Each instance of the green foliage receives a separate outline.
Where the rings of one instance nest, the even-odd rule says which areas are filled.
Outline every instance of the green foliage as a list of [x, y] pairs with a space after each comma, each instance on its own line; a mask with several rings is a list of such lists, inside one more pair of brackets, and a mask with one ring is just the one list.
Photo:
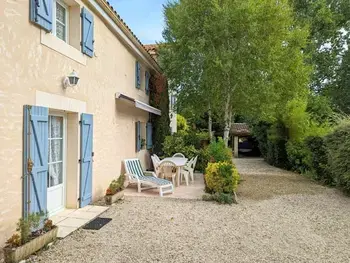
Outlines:
[[223, 139], [219, 137], [218, 140], [218, 141], [213, 140], [209, 145], [208, 148], [209, 160], [212, 162], [225, 162], [232, 163], [232, 150], [226, 147]]
[[271, 126], [271, 124], [266, 122], [261, 121], [259, 122], [254, 124], [253, 122], [250, 126], [252, 127], [252, 133], [257, 141], [258, 143], [259, 149], [263, 157], [266, 159], [268, 151], [268, 131]]
[[327, 146], [326, 146], [324, 137], [318, 136], [312, 136], [307, 138], [306, 138], [305, 142], [306, 146], [310, 152], [310, 163], [311, 169], [310, 169], [313, 179], [320, 181], [326, 184], [333, 185], [334, 181], [329, 170], [328, 165]]
[[[274, 119], [282, 107], [292, 98], [305, 96], [311, 68], [304, 65], [304, 53], [299, 51], [305, 47], [308, 34], [306, 28], [295, 24], [292, 8], [287, 0], [278, 1], [270, 0], [248, 0], [244, 1], [230, 0], [205, 0], [199, 1], [184, 0], [180, 1], [172, 1], [165, 5], [165, 27], [163, 34], [166, 44], [160, 46], [160, 62], [171, 82], [171, 88], [177, 91], [179, 105], [186, 105], [199, 116], [205, 114], [209, 108], [215, 113], [221, 112], [221, 122], [226, 123], [230, 114], [235, 113], [250, 116], [257, 116], [269, 120]], [[260, 103], [267, 100], [269, 103]]]
[[192, 130], [187, 131], [189, 132], [177, 132], [171, 136], [167, 136], [163, 144], [163, 151], [165, 156], [171, 156], [176, 153], [180, 152], [184, 154], [187, 158], [191, 158], [197, 156], [198, 158], [196, 166], [196, 170], [201, 171], [199, 172], [204, 172], [205, 169], [209, 160], [209, 153], [207, 147], [205, 146], [205, 142], [208, 141], [208, 133], [204, 132], [196, 132]]
[[41, 219], [44, 215], [44, 213], [38, 213], [33, 213], [29, 214], [26, 218], [21, 218], [17, 224], [17, 231], [21, 232], [20, 233], [21, 239], [21, 244], [23, 244], [27, 243], [30, 239], [33, 231], [39, 228], [39, 227], [41, 220]]
[[232, 194], [220, 193], [215, 193], [213, 194], [205, 194], [202, 196], [202, 200], [205, 201], [215, 201], [221, 204], [231, 204], [235, 202], [236, 202], [233, 195]]
[[187, 122], [187, 120], [182, 116], [178, 114], [177, 115], [176, 117], [177, 121], [177, 132], [187, 132], [189, 129]]
[[295, 142], [289, 141], [286, 148], [287, 152], [288, 160], [290, 164], [291, 169], [300, 173], [304, 173], [310, 169], [311, 161], [311, 153], [307, 146], [306, 146], [304, 142]]
[[121, 174], [117, 180], [113, 180], [110, 184], [107, 190], [106, 194], [109, 195], [113, 195], [118, 192], [122, 191], [124, 189], [125, 175], [123, 174]]
[[328, 162], [329, 170], [332, 175], [337, 186], [343, 188], [346, 192], [350, 193], [350, 139], [350, 123], [342, 123], [330, 134], [326, 136], [326, 144], [328, 155]]
[[[306, 137], [311, 136], [323, 136], [329, 132], [330, 130], [329, 122], [326, 121], [331, 119], [333, 111], [324, 107], [320, 107], [319, 105], [316, 105], [315, 96], [309, 96], [309, 110], [313, 112], [310, 114], [307, 110], [307, 101], [298, 100], [294, 99], [288, 102], [285, 112], [283, 115], [282, 120], [285, 126], [288, 130], [288, 139], [294, 141], [299, 142], [303, 141]], [[325, 112], [326, 110], [330, 110], [330, 112]], [[322, 117], [326, 119], [321, 120]]]
[[314, 94], [310, 94], [308, 98], [307, 108], [306, 110], [309, 114], [310, 115], [310, 119], [319, 125], [332, 124], [336, 123], [336, 116], [332, 108], [332, 106], [329, 98], [325, 96]]
[[208, 132], [197, 132], [193, 130], [189, 131], [184, 135], [185, 144], [188, 145], [193, 145], [196, 149], [200, 149], [204, 147], [206, 142], [210, 141], [209, 140], [209, 137]]
[[196, 170], [200, 171], [200, 172], [204, 173], [208, 163], [210, 161], [210, 157], [208, 149], [208, 147], [205, 147], [201, 149], [200, 148], [198, 158], [196, 166]]
[[278, 121], [270, 126], [267, 132], [267, 141], [266, 143], [267, 147], [267, 151], [265, 159], [269, 164], [282, 168], [290, 169], [290, 165], [288, 161], [288, 157], [287, 153], [286, 146], [288, 139], [288, 131], [282, 122]]
[[165, 137], [170, 135], [170, 120], [168, 112], [169, 112], [169, 94], [168, 89], [167, 80], [163, 77], [159, 75], [152, 75], [150, 81], [150, 105], [159, 109], [160, 109], [163, 114], [160, 116], [152, 114], [153, 134], [152, 132], [153, 140], [153, 147], [152, 152], [160, 156], [163, 154], [162, 150]]
[[341, 60], [341, 56], [344, 51], [345, 44], [348, 40], [349, 35], [342, 33], [342, 30], [349, 31], [350, 23], [349, 0], [319, 0], [315, 1], [295, 0], [290, 0], [294, 9], [297, 22], [308, 27], [310, 32], [306, 48], [303, 51], [308, 57], [307, 63], [311, 65], [316, 69], [312, 72], [311, 81], [311, 87], [315, 90], [319, 91], [333, 85], [339, 79], [339, 75], [337, 71]]
[[206, 191], [211, 194], [216, 193], [234, 194], [236, 190], [240, 177], [236, 168], [231, 162], [218, 162], [216, 163], [208, 163], [205, 173]]
[[180, 133], [176, 133], [174, 134], [166, 137], [164, 142], [163, 145], [163, 151], [165, 156], [171, 156], [175, 154], [176, 153], [182, 153], [188, 158], [192, 158], [198, 155], [199, 151], [192, 145], [186, 144], [186, 142], [185, 138], [186, 134]]
[[337, 72], [337, 74], [338, 78], [336, 82], [333, 86], [329, 88], [328, 93], [336, 107], [337, 110], [344, 113], [349, 114], [350, 114], [350, 74], [349, 75], [350, 69], [350, 50], [347, 50], [344, 55], [342, 61], [342, 63], [340, 67]]

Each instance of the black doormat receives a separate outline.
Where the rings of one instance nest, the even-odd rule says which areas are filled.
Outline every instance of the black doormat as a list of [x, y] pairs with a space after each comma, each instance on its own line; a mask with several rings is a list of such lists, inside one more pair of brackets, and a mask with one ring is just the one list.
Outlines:
[[112, 220], [111, 218], [104, 218], [98, 217], [84, 226], [83, 229], [92, 230], [97, 230], [101, 229], [101, 228]]

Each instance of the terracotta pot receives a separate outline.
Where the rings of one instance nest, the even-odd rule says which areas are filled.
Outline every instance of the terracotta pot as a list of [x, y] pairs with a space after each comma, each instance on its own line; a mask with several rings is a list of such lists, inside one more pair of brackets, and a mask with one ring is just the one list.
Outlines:
[[124, 196], [124, 191], [120, 191], [113, 195], [106, 195], [105, 197], [105, 201], [107, 205], [110, 205], [123, 198]]
[[48, 244], [54, 241], [57, 237], [58, 227], [54, 227], [53, 229], [46, 233], [37, 237], [25, 244], [19, 247], [15, 248], [4, 248], [4, 252], [5, 260], [6, 263], [16, 263], [26, 258], [35, 252], [39, 250]]

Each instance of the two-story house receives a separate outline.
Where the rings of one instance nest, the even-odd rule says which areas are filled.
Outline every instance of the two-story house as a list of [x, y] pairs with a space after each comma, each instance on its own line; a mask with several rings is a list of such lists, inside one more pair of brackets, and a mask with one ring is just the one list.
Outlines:
[[110, 181], [117, 178], [123, 172], [122, 159], [139, 157], [145, 168], [150, 167], [148, 149], [152, 148], [152, 126], [150, 122], [150, 114], [161, 115], [160, 111], [149, 105], [149, 81], [151, 74], [161, 74], [159, 66], [136, 37], [109, 4], [103, 0], [31, 0], [27, 1], [0, 1], [0, 178], [0, 248], [15, 229], [18, 218], [34, 212], [47, 211], [51, 216], [65, 208], [74, 208], [83, 207], [103, 195]]

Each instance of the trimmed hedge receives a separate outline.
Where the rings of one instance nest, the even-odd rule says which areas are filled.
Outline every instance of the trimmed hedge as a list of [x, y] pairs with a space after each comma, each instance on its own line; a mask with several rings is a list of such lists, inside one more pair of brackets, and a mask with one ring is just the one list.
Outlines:
[[310, 150], [310, 170], [314, 179], [326, 184], [332, 185], [334, 184], [334, 180], [330, 173], [328, 166], [327, 146], [326, 146], [324, 137], [315, 136], [306, 138], [305, 143], [306, 147]]
[[333, 132], [325, 137], [325, 140], [327, 149], [328, 163], [328, 167], [330, 174], [333, 178], [336, 185], [344, 189], [348, 193], [350, 193], [350, 123], [346, 123], [337, 127]]

